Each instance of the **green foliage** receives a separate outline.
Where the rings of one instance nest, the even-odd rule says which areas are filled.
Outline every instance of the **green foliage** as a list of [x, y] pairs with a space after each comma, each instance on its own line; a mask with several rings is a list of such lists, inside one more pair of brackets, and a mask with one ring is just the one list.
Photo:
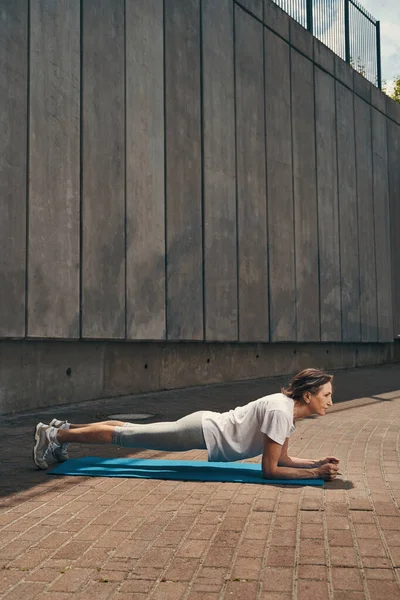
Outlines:
[[398, 75], [395, 79], [395, 83], [393, 92], [389, 93], [387, 89], [387, 81], [383, 82], [382, 89], [383, 92], [385, 93], [395, 101], [400, 104], [400, 75]]
[[399, 74], [395, 80], [395, 87], [393, 92], [391, 95], [392, 99], [399, 103], [400, 105], [400, 76]]

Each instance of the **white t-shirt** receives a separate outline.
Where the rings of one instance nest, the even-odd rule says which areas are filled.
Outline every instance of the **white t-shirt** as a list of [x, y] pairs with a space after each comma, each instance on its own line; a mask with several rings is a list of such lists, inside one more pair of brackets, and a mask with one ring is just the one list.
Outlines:
[[282, 445], [295, 429], [293, 418], [294, 400], [281, 393], [266, 396], [224, 413], [205, 411], [202, 418], [203, 432], [208, 452], [208, 460], [213, 462], [232, 461], [258, 456], [263, 453], [265, 434], [274, 441]]

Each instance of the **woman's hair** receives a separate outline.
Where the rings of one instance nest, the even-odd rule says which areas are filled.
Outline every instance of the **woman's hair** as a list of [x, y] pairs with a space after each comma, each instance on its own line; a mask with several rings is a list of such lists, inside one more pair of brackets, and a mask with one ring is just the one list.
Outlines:
[[321, 370], [313, 368], [309, 368], [303, 370], [293, 377], [288, 386], [281, 389], [281, 392], [287, 396], [295, 400], [302, 400], [304, 392], [308, 392], [312, 394], [317, 394], [320, 388], [327, 383], [333, 381], [333, 375], [327, 373]]

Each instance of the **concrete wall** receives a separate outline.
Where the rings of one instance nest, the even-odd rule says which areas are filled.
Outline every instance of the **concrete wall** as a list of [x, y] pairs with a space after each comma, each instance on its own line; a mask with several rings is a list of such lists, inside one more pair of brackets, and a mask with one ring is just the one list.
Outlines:
[[[84, 0], [0, 0], [0, 347], [9, 348], [7, 340], [25, 340], [20, 356], [38, 355], [33, 340], [64, 341], [83, 349], [79, 340], [106, 346], [108, 342], [225, 342], [226, 361], [235, 344], [282, 343], [391, 344], [400, 333], [400, 246], [395, 242], [400, 225], [400, 108], [269, 0]], [[204, 346], [196, 344], [200, 364]], [[20, 377], [16, 360], [13, 380]], [[242, 377], [253, 376], [250, 365]], [[72, 347], [64, 344], [66, 357]]]
[[33, 410], [41, 407], [74, 403], [87, 400], [153, 391], [268, 377], [296, 372], [311, 365], [322, 367], [326, 369], [349, 368], [389, 363], [393, 361], [393, 344], [374, 343], [340, 344], [328, 343], [300, 344], [296, 343], [258, 344], [174, 342], [85, 342], [79, 341], [66, 343], [61, 341], [3, 341], [0, 345], [0, 414], [24, 410]]

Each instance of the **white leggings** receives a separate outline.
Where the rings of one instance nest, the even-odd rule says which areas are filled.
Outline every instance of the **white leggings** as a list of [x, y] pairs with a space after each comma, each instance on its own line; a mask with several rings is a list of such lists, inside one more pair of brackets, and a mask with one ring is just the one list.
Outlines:
[[162, 422], [150, 424], [139, 424], [127, 423], [123, 426], [116, 426], [113, 433], [112, 444], [121, 447], [125, 447], [164, 451], [181, 452], [194, 449], [206, 449], [206, 445], [203, 433], [202, 422], [202, 416], [205, 411], [197, 411], [174, 422]]

